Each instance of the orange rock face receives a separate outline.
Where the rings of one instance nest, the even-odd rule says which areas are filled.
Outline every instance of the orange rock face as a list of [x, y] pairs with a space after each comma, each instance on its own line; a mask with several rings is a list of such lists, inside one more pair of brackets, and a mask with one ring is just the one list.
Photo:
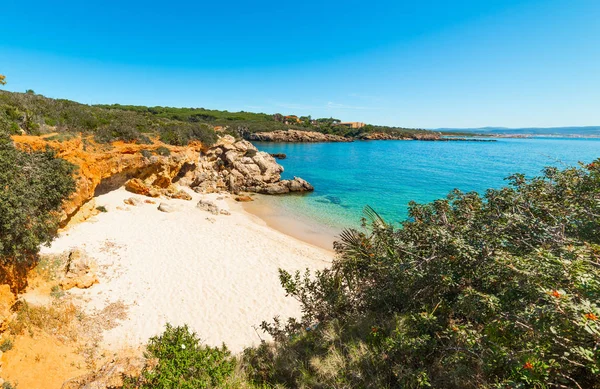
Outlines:
[[[76, 177], [77, 190], [63, 205], [61, 219], [64, 226], [70, 218], [77, 213], [80, 208], [94, 197], [97, 191], [107, 191], [123, 185], [131, 178], [138, 178], [146, 185], [160, 184], [160, 188], [165, 188], [169, 186], [172, 178], [176, 176], [181, 168], [186, 163], [196, 163], [199, 153], [202, 149], [202, 145], [196, 141], [185, 147], [168, 146], [158, 142], [149, 145], [131, 144], [116, 141], [112, 145], [95, 143], [91, 138], [81, 136], [62, 142], [49, 140], [36, 136], [12, 136], [16, 146], [24, 150], [44, 150], [47, 146], [56, 151], [58, 156], [78, 166]], [[140, 153], [144, 150], [152, 151], [160, 146], [167, 147], [172, 153], [168, 156], [153, 155], [149, 159]]]

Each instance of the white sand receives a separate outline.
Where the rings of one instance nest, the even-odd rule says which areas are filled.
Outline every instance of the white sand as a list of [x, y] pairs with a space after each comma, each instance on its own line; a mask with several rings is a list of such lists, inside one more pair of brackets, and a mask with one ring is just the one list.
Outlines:
[[[200, 198], [213, 200], [224, 195], [201, 195], [191, 192], [193, 201], [156, 199], [156, 204], [126, 206], [122, 201], [130, 196], [148, 200], [120, 189], [96, 198], [97, 206], [104, 205], [108, 211], [70, 229], [59, 236], [49, 248], [43, 248], [42, 253], [59, 253], [77, 247], [96, 259], [100, 268], [99, 283], [86, 290], [72, 289], [69, 293], [81, 299], [84, 308], [91, 311], [120, 300], [129, 306], [128, 317], [116, 328], [105, 332], [103, 347], [112, 350], [143, 344], [152, 336], [161, 333], [166, 322], [176, 325], [188, 324], [208, 344], [216, 346], [224, 342], [234, 353], [261, 341], [255, 328], [263, 339], [269, 339], [257, 326], [264, 320], [270, 321], [275, 314], [284, 318], [300, 315], [299, 305], [293, 298], [286, 297], [278, 278], [278, 267], [289, 271], [324, 268], [334, 258], [332, 253], [300, 241], [269, 228], [257, 218], [243, 211], [241, 207], [230, 199], [216, 200], [219, 207], [230, 210], [231, 215], [213, 215], [195, 207]], [[156, 208], [161, 201], [181, 207], [180, 212], [164, 213]]]

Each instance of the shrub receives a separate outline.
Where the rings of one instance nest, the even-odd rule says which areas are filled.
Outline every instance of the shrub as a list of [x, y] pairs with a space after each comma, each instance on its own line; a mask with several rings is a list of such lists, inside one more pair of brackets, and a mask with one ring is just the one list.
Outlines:
[[151, 158], [153, 154], [152, 151], [144, 149], [140, 151], [140, 155], [141, 153], [143, 157], [147, 159]]
[[399, 228], [387, 223], [368, 207], [365, 211], [364, 230], [345, 230], [335, 246], [338, 256], [331, 268], [312, 275], [281, 271], [280, 278], [287, 293], [300, 301], [304, 313], [301, 321], [263, 323], [263, 327], [276, 338], [276, 344], [246, 352], [245, 365], [253, 382], [310, 388], [337, 387], [390, 388], [394, 387], [477, 388], [600, 388], [600, 164], [599, 159], [591, 164], [562, 171], [552, 168], [545, 169], [544, 176], [528, 180], [522, 175], [511, 176], [509, 187], [488, 191], [483, 195], [454, 191], [445, 199], [422, 205], [411, 202], [408, 219]]
[[13, 348], [13, 344], [12, 340], [7, 338], [8, 339], [4, 339], [0, 344], [0, 351], [5, 352], [10, 350]]
[[170, 151], [167, 147], [161, 146], [157, 148], [156, 151], [157, 154], [163, 156], [168, 156], [172, 153]]
[[217, 138], [216, 134], [210, 126], [204, 124], [192, 123], [171, 123], [159, 126], [160, 140], [168, 144], [180, 146], [185, 146], [191, 141], [200, 141], [205, 145], [209, 146], [215, 143]]
[[140, 133], [140, 131], [132, 125], [112, 123], [102, 127], [95, 132], [94, 139], [100, 143], [110, 143], [115, 141], [136, 142], [146, 144], [152, 143], [148, 137]]
[[95, 208], [100, 212], [107, 212], [107, 210], [105, 206], [99, 206]]
[[32, 263], [38, 253], [40, 245], [49, 243], [55, 235], [58, 224], [58, 214], [62, 201], [70, 195], [75, 189], [75, 182], [72, 176], [75, 168], [72, 164], [56, 157], [54, 152], [49, 150], [41, 152], [25, 152], [16, 149], [8, 136], [0, 134], [0, 192], [0, 261], [2, 265], [19, 263], [24, 264]]
[[146, 357], [157, 359], [156, 366], [150, 369], [144, 369], [140, 377], [136, 379], [132, 378], [127, 378], [125, 387], [150, 388], [194, 389], [220, 387], [234, 371], [235, 363], [226, 347], [217, 348], [201, 345], [198, 337], [186, 325], [182, 327], [174, 327], [167, 323], [164, 333], [159, 336], [151, 338], [147, 346]]

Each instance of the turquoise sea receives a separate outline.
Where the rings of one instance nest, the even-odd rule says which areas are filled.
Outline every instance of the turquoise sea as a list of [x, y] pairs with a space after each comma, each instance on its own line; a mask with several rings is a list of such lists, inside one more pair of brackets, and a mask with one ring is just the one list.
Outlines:
[[501, 138], [494, 142], [437, 142], [415, 141], [360, 141], [349, 143], [336, 143], [300, 144], [255, 142], [258, 149], [272, 153], [285, 153], [288, 158], [278, 161], [285, 168], [283, 178], [302, 177], [315, 186], [315, 192], [304, 195], [271, 196], [267, 202], [288, 214], [310, 219], [335, 230], [351, 226], [358, 226], [365, 205], [373, 206], [388, 222], [399, 222], [406, 217], [408, 201], [427, 202], [446, 196], [452, 189], [483, 192], [490, 187], [496, 188], [506, 185], [505, 177], [513, 173], [520, 172], [530, 177], [540, 175], [544, 166], [571, 166], [581, 162], [588, 163], [600, 157], [600, 139], [548, 138], [536, 138], [516, 139]]

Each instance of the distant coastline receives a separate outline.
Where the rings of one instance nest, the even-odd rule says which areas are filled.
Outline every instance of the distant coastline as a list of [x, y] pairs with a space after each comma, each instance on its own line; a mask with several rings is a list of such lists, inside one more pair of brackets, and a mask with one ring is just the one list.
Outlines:
[[443, 133], [454, 133], [462, 135], [473, 135], [508, 138], [541, 137], [557, 137], [580, 138], [600, 138], [600, 126], [571, 126], [569, 127], [532, 127], [516, 128], [494, 127], [470, 128], [441, 128], [431, 130], [433, 131], [439, 131]]

